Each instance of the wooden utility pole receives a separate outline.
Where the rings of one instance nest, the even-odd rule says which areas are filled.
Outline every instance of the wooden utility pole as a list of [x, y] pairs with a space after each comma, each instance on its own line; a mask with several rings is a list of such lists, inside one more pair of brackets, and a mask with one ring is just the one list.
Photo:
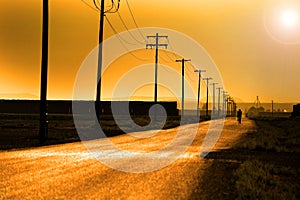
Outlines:
[[185, 62], [191, 61], [191, 59], [185, 60], [187, 59], [182, 58], [184, 59], [178, 60], [175, 61], [177, 62], [181, 62], [182, 64], [182, 100], [181, 105], [182, 103], [181, 108], [181, 117], [185, 116], [184, 115], [184, 80], [185, 82], [184, 76], [185, 68], [184, 70], [185, 66]]
[[40, 124], [39, 135], [40, 143], [44, 143], [47, 137], [48, 128], [47, 113], [47, 92], [48, 60], [48, 41], [49, 11], [49, 4], [48, 0], [43, 0], [42, 25], [42, 49], [41, 70], [41, 76], [40, 97]]
[[209, 84], [209, 80], [212, 80], [212, 78], [208, 77], [210, 78], [204, 78], [204, 80], [206, 80], [207, 89], [207, 93], [206, 97], [207, 95], [206, 102], [206, 117], [208, 117], [208, 104], [209, 106], [208, 99], [209, 92], [208, 88]]
[[100, 15], [100, 20], [99, 35], [99, 39], [98, 58], [98, 62], [97, 81], [97, 87], [96, 98], [96, 102], [95, 106], [97, 118], [99, 120], [100, 115], [101, 111], [101, 86], [102, 80], [101, 76], [102, 72], [102, 65], [103, 49], [103, 45], [104, 27], [104, 17], [105, 13], [104, 8], [104, 0], [101, 0]]
[[216, 108], [215, 103], [215, 85], [219, 84], [217, 83], [213, 83], [210, 85], [213, 85], [213, 106], [212, 110], [213, 116], [215, 113]]
[[99, 28], [99, 36], [98, 40], [99, 44], [98, 53], [98, 61], [97, 78], [96, 101], [95, 106], [97, 118], [99, 120], [100, 115], [101, 111], [101, 100], [102, 80], [102, 73], [103, 53], [103, 47], [104, 29], [104, 21], [105, 13], [113, 13], [118, 12], [120, 5], [120, 0], [116, 1], [118, 2], [117, 5], [115, 4], [114, 0], [111, 1], [111, 8], [106, 11], [105, 10], [105, 0], [101, 0], [100, 4], [100, 8], [98, 7], [97, 2], [96, 0], [93, 0], [95, 6], [97, 10], [99, 10], [100, 19]]
[[220, 100], [221, 96], [220, 98], [221, 92], [222, 87], [219, 87], [215, 89], [219, 90], [218, 91], [218, 117], [220, 117]]
[[197, 120], [201, 120], [199, 118], [200, 116], [200, 112], [199, 114], [200, 108], [200, 92], [201, 84], [200, 86], [201, 80], [201, 72], [206, 72], [206, 70], [197, 70], [199, 69], [193, 71], [198, 73], [198, 91], [197, 106]]
[[151, 38], [153, 39], [154, 38], [155, 39], [155, 43], [151, 43], [148, 41], [147, 41], [146, 48], [146, 49], [155, 47], [155, 75], [154, 80], [155, 78], [154, 93], [154, 102], [157, 103], [158, 83], [158, 51], [159, 47], [165, 47], [167, 50], [168, 44], [166, 43], [159, 43], [159, 39], [162, 38], [168, 39], [168, 36], [159, 36], [157, 32], [155, 36], [147, 36], [147, 40], [151, 39]]

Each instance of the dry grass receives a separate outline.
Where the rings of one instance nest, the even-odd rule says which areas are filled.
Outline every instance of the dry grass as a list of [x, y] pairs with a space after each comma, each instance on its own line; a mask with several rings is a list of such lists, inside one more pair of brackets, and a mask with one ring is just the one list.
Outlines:
[[[39, 139], [39, 114], [0, 114], [0, 149], [4, 150], [18, 148], [24, 148], [40, 146]], [[74, 124], [72, 115], [63, 115], [53, 114], [48, 116], [48, 138], [44, 145], [48, 145], [80, 141], [80, 139], [78, 135]], [[148, 130], [144, 127], [150, 123], [151, 119], [147, 116], [135, 116], [129, 121], [125, 119], [125, 122], [123, 119], [123, 129], [121, 130], [114, 120], [112, 116], [102, 116], [100, 120], [101, 128], [108, 137], [124, 134], [124, 131], [128, 132], [143, 131]], [[166, 129], [175, 127], [180, 125], [180, 117], [176, 116], [169, 116], [163, 128]], [[82, 121], [83, 128], [92, 129], [95, 121], [87, 119]], [[142, 127], [138, 129], [133, 129], [133, 122]], [[191, 119], [186, 123], [195, 123], [195, 119]], [[149, 127], [152, 129], [156, 129], [156, 127]]]
[[298, 181], [291, 177], [296, 177], [299, 172], [294, 168], [277, 166], [270, 164], [265, 163], [261, 161], [255, 160], [248, 160], [241, 164], [239, 168], [235, 171], [234, 176], [236, 177], [236, 181], [235, 185], [237, 193], [237, 199], [297, 199], [296, 197], [299, 187], [294, 181]]
[[296, 199], [300, 197], [300, 187], [298, 178], [300, 171], [297, 158], [299, 158], [300, 136], [300, 121], [271, 119], [273, 120], [257, 120], [258, 130], [256, 133], [248, 134], [244, 143], [240, 144], [240, 149], [248, 150], [252, 153], [256, 153], [256, 155], [263, 155], [256, 159], [244, 161], [234, 173], [236, 181], [235, 185], [238, 199]]

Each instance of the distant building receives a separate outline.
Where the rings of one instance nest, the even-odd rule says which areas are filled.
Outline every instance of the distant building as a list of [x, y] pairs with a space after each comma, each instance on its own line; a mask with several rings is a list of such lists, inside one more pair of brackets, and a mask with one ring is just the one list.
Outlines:
[[300, 104], [295, 105], [293, 107], [292, 118], [299, 118], [300, 116]]

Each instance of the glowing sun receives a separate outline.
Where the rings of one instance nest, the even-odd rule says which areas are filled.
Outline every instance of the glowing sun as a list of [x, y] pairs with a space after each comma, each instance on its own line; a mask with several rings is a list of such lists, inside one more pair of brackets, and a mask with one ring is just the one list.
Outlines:
[[264, 14], [264, 23], [265, 29], [270, 37], [281, 43], [288, 44], [296, 44], [300, 43], [300, 0], [295, 1], [289, 0], [291, 1], [284, 0], [280, 3], [275, 2], [266, 7]]
[[280, 17], [280, 21], [283, 26], [287, 28], [293, 28], [297, 27], [299, 20], [299, 13], [298, 15], [297, 11], [293, 10], [284, 10], [283, 12], [282, 10]]

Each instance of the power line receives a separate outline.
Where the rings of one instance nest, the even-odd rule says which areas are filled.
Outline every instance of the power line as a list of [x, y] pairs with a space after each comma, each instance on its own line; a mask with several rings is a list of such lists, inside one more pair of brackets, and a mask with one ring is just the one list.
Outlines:
[[136, 45], [133, 43], [129, 42], [122, 37], [120, 35], [118, 32], [113, 26], [107, 17], [106, 15], [105, 17], [106, 19], [111, 28], [114, 33], [115, 34], [122, 40], [126, 43], [132, 45]]
[[159, 55], [160, 60], [161, 59], [166, 63], [174, 63], [174, 61], [172, 62], [173, 61], [168, 61], [161, 55]]
[[93, 10], [97, 12], [99, 12], [99, 10], [89, 4], [84, 0], [81, 0], [81, 2], [82, 2], [87, 6]]
[[180, 57], [176, 54], [174, 53], [174, 49], [172, 44], [169, 40], [167, 37], [167, 39], [168, 43], [170, 47], [171, 51], [170, 50], [171, 53], [174, 57], [173, 61], [175, 59], [180, 59]]
[[[113, 0], [111, 0], [111, 8], [105, 11], [107, 13], [111, 13], [111, 11], [115, 6], [115, 4]], [[116, 11], [114, 12], [117, 12], [118, 8], [116, 6]], [[112, 13], [114, 13], [113, 11]]]
[[129, 11], [133, 20], [135, 25], [139, 32], [144, 41], [146, 41], [145, 37], [142, 33], [136, 21], [131, 8], [129, 4], [128, 0], [126, 0], [126, 3]]
[[[189, 66], [193, 66], [192, 67], [194, 66], [188, 64], [186, 68], [188, 71], [187, 76], [188, 74], [188, 76], [192, 81], [196, 81], [197, 80], [196, 75], [194, 72], [194, 70], [191, 70]], [[191, 74], [194, 76], [189, 75]]]
[[[94, 5], [96, 8], [96, 9], [100, 11], [101, 10], [98, 5], [97, 6], [96, 0], [93, 0]], [[97, 1], [98, 3], [99, 5], [99, 1]]]
[[168, 57], [171, 62], [174, 62], [174, 59], [169, 56], [168, 53], [170, 51], [163, 51], [166, 56]]
[[144, 59], [137, 56], [129, 50], [123, 42], [124, 41], [121, 37], [117, 31], [116, 33], [116, 31], [107, 17], [105, 15], [105, 18], [107, 21], [109, 25], [113, 31], [115, 33], [121, 44], [127, 51], [127, 52], [137, 59], [141, 61], [147, 61], [150, 59]]
[[[81, 0], [81, 2], [82, 2], [89, 7], [95, 11], [99, 12], [100, 10], [101, 12], [101, 7], [100, 9], [101, 4], [100, 4], [99, 0], [93, 0], [93, 2], [94, 6], [91, 5], [84, 0]], [[116, 7], [114, 0], [111, 0], [111, 7], [107, 10], [103, 11], [106, 13], [114, 13], [118, 11], [120, 7], [120, 0], [118, 0], [118, 4]], [[113, 12], [112, 10], [115, 8], [115, 9]]]
[[[114, 0], [111, 0], [112, 5], [110, 9], [106, 10], [105, 13], [114, 13], [118, 12], [118, 11], [120, 7], [120, 0], [118, 0], [118, 4], [116, 7]], [[115, 8], [115, 9], [113, 12], [112, 10]]]
[[135, 38], [135, 37], [129, 30], [125, 22], [119, 12], [117, 12], [118, 15], [121, 21], [121, 22], [127, 31], [133, 39], [137, 42], [141, 44], [144, 44], [146, 42], [144, 41], [142, 42]]

